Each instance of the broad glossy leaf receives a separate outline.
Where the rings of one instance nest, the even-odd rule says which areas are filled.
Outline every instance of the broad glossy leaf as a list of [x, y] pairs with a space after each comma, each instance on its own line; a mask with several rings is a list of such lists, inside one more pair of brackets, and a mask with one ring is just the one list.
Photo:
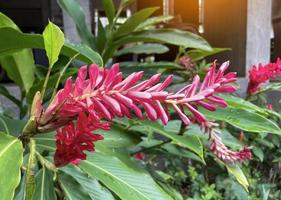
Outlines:
[[261, 148], [260, 148], [256, 146], [254, 146], [252, 150], [253, 154], [257, 157], [258, 157], [261, 162], [262, 162], [264, 158], [264, 154]]
[[1, 65], [5, 70], [7, 73], [8, 77], [12, 80], [24, 90], [25, 90], [27, 93], [32, 86], [35, 78], [34, 76], [35, 72], [35, 67], [32, 52], [28, 49], [24, 49], [14, 53], [12, 55], [8, 55], [0, 58]]
[[240, 184], [244, 187], [247, 192], [248, 190], [249, 184], [247, 179], [240, 167], [236, 164], [237, 165], [226, 164], [225, 162], [224, 166], [225, 165], [229, 173], [233, 175]]
[[176, 29], [163, 29], [159, 30], [153, 30], [141, 31], [133, 33], [125, 37], [121, 38], [118, 40], [116, 40], [114, 44], [118, 47], [119, 47], [125, 44], [136, 42], [148, 42], [165, 43], [174, 45], [181, 46], [188, 48], [196, 48], [208, 51], [211, 51], [212, 49], [206, 40], [201, 37], [200, 36], [190, 32], [178, 30]]
[[136, 54], [161, 54], [169, 51], [169, 48], [164, 45], [160, 44], [147, 43], [145, 44], [139, 44], [129, 47], [125, 47], [122, 49], [117, 51], [115, 55], [118, 56], [126, 54], [131, 54], [129, 53]]
[[262, 88], [259, 92], [258, 90], [258, 93], [266, 92], [272, 90], [279, 90], [281, 87], [281, 83], [279, 82], [277, 83], [271, 83], [263, 87]]
[[91, 178], [77, 167], [76, 167], [72, 165], [68, 165], [60, 169], [61, 170], [67, 174], [71, 176], [82, 186], [84, 190], [88, 193], [92, 200], [114, 200], [114, 198], [112, 194], [96, 180]]
[[95, 133], [97, 133], [101, 134], [104, 138], [104, 140], [98, 141], [98, 145], [99, 144], [103, 145], [109, 148], [114, 148], [129, 147], [137, 144], [138, 140], [129, 132], [123, 129], [116, 126], [112, 126], [111, 128], [112, 129], [108, 131], [100, 130], [96, 130]]
[[[1, 65], [5, 70], [10, 79], [12, 80], [27, 92], [28, 92], [34, 81], [35, 66], [32, 51], [29, 49], [24, 49], [20, 51], [12, 54], [11, 55], [3, 56], [0, 60]], [[20, 30], [14, 22], [9, 18], [2, 13], [0, 11], [0, 27], [9, 27], [15, 30], [20, 32]], [[6, 42], [8, 41], [4, 41], [2, 42]]]
[[18, 184], [19, 184], [21, 175], [20, 170], [21, 165], [23, 161], [23, 147], [21, 142], [17, 138], [10, 136], [7, 135], [3, 133], [0, 133], [0, 178], [0, 189], [1, 199], [12, 199], [14, 195], [14, 192]]
[[52, 68], [54, 64], [58, 59], [61, 49], [64, 43], [64, 35], [60, 28], [58, 27], [50, 21], [49, 20], [49, 24], [46, 27], [43, 33], [44, 45], [45, 49], [49, 62], [49, 66]]
[[[182, 69], [182, 67], [174, 62], [162, 61], [158, 61], [160, 62], [121, 62], [120, 65], [122, 67], [127, 67], [134, 68], [139, 67], [146, 68], [150, 68], [155, 70], [156, 69], [173, 69], [177, 70]], [[154, 72], [155, 74], [155, 71]]]
[[95, 50], [96, 50], [95, 38], [94, 37], [89, 28], [89, 25], [86, 24], [85, 16], [84, 12], [79, 3], [77, 0], [59, 0], [57, 1], [61, 8], [71, 17], [74, 22], [76, 26], [77, 31], [81, 39], [82, 43], [86, 44]]
[[7, 128], [9, 132], [9, 134], [10, 134], [17, 137], [22, 131], [26, 123], [26, 120], [22, 120], [14, 119], [8, 117], [0, 114], [1, 121], [0, 124], [0, 131], [4, 132], [5, 130], [5, 133]]
[[118, 195], [121, 199], [148, 200], [162, 200], [167, 199], [171, 200], [172, 198], [165, 193], [153, 180], [144, 170], [135, 167], [131, 167], [122, 162], [116, 157], [105, 154], [98, 152], [92, 154], [88, 154], [87, 160], [81, 162], [79, 166], [82, 170], [86, 172], [90, 177], [96, 178]]
[[281, 115], [273, 110], [271, 110], [264, 108], [258, 106], [254, 104], [239, 97], [234, 96], [230, 95], [219, 95], [221, 96], [225, 99], [229, 107], [239, 108], [244, 109], [251, 112], [256, 112], [261, 115], [265, 117], [271, 117], [273, 116], [278, 118], [281, 119]]
[[153, 17], [149, 18], [140, 24], [139, 25], [136, 29], [137, 30], [141, 30], [153, 25], [155, 25], [161, 22], [166, 22], [174, 18], [173, 16], [155, 16], [157, 17]]
[[115, 15], [115, 6], [112, 0], [102, 0], [103, 7], [105, 11], [107, 19], [108, 19], [110, 25], [112, 23]]
[[279, 127], [272, 121], [256, 113], [245, 110], [238, 108], [230, 107], [226, 107], [228, 108], [219, 108], [214, 112], [209, 111], [202, 109], [200, 109], [200, 113], [201, 111], [207, 118], [212, 119], [224, 121], [236, 127], [246, 131], [260, 133], [260, 132], [271, 133], [281, 135], [281, 131]]
[[[2, 27], [4, 28], [0, 28], [0, 38], [1, 36], [0, 45], [0, 57], [3, 56], [16, 52], [25, 48], [35, 48], [44, 49], [44, 43], [42, 35], [38, 34], [30, 34], [22, 33], [12, 28], [8, 27]], [[64, 56], [72, 57], [78, 53], [81, 53], [75, 58], [89, 64], [91, 63], [95, 63], [100, 66], [104, 65], [102, 59], [99, 54], [92, 50], [88, 47], [86, 47], [83, 45], [76, 45], [69, 43], [65, 42], [64, 46], [62, 47], [61, 54], [66, 55]]]
[[98, 28], [96, 43], [98, 52], [101, 54], [103, 53], [105, 46], [105, 45], [107, 41], [106, 31], [101, 22], [99, 18], [98, 20]]
[[79, 183], [73, 178], [69, 175], [65, 173], [60, 171], [60, 172], [58, 175], [58, 180], [67, 200], [91, 200], [90, 196], [89, 195]]
[[145, 20], [155, 12], [158, 8], [159, 7], [151, 7], [140, 10], [126, 20], [124, 24], [120, 25], [119, 27], [114, 34], [114, 37], [117, 37], [123, 34], [131, 33], [133, 31], [137, 28], [137, 26]]
[[178, 135], [172, 132], [170, 132], [164, 129], [163, 125], [158, 124], [158, 123], [147, 121], [141, 121], [140, 123], [146, 127], [151, 129], [157, 133], [158, 133], [172, 140], [172, 142], [180, 146], [188, 149], [192, 151], [198, 155], [202, 160], [204, 160], [203, 151], [203, 146], [200, 140], [197, 136], [187, 134], [183, 136]]
[[228, 48], [212, 48], [212, 50], [208, 51], [198, 49], [194, 49], [190, 50], [187, 52], [190, 57], [191, 57], [193, 61], [198, 61], [203, 59], [209, 56], [220, 53], [225, 51], [229, 51], [232, 49]]
[[33, 198], [33, 200], [56, 200], [55, 187], [54, 189], [53, 177], [52, 173], [43, 167], [36, 175], [35, 180], [36, 185], [35, 192]]
[[39, 134], [34, 137], [34, 138], [36, 142], [36, 148], [40, 151], [44, 151], [44, 150], [48, 151], [52, 151], [51, 152], [56, 150], [55, 132], [51, 132], [49, 133]]

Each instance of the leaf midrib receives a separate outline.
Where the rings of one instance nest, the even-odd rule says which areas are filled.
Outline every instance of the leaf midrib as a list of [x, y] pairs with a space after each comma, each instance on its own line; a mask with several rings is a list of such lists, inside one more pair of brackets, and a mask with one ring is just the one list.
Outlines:
[[125, 185], [126, 185], [134, 191], [135, 191], [145, 198], [145, 199], [150, 200], [151, 200], [150, 198], [146, 196], [138, 190], [133, 187], [129, 184], [128, 184], [124, 181], [118, 177], [117, 177], [114, 175], [110, 173], [106, 170], [92, 163], [87, 160], [83, 161], [87, 163], [88, 163], [88, 164], [93, 166], [93, 167], [97, 168], [102, 171], [109, 175], [110, 176], [118, 180], [124, 184]]
[[11, 142], [6, 146], [5, 145], [5, 149], [4, 147], [0, 152], [0, 159], [4, 153], [15, 143], [17, 142], [17, 139], [15, 139]]

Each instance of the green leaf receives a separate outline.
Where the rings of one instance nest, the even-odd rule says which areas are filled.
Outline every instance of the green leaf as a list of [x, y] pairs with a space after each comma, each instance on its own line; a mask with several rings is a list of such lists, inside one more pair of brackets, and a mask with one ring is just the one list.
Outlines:
[[211, 51], [212, 49], [206, 40], [201, 37], [200, 36], [190, 32], [178, 30], [176, 29], [162, 29], [160, 30], [151, 30], [135, 32], [125, 37], [123, 37], [118, 40], [116, 40], [114, 44], [118, 47], [119, 47], [125, 44], [136, 42], [146, 42], [165, 43], [180, 46], [182, 46], [186, 48], [196, 48], [208, 51]]
[[277, 90], [281, 89], [281, 83], [279, 82], [277, 83], [271, 83], [263, 87], [261, 87], [263, 88], [256, 93], [259, 93], [266, 92], [272, 90]]
[[108, 19], [110, 25], [112, 23], [115, 15], [115, 6], [112, 0], [102, 0], [103, 7], [105, 11], [107, 19]]
[[61, 170], [67, 174], [71, 176], [82, 186], [84, 190], [88, 193], [92, 200], [114, 200], [114, 198], [111, 193], [96, 180], [91, 178], [88, 176], [77, 167], [69, 165], [60, 169]]
[[[11, 80], [12, 80], [27, 92], [28, 92], [34, 81], [35, 67], [35, 65], [32, 52], [30, 49], [24, 49], [20, 51], [15, 53], [11, 55], [0, 58], [0, 62], [2, 66]], [[0, 11], [0, 27], [9, 27], [17, 31], [21, 32], [19, 28], [17, 26], [12, 20], [2, 13]], [[8, 41], [4, 41], [2, 42], [6, 42]], [[3, 39], [2, 36], [1, 39]]]
[[7, 16], [5, 15], [1, 12], [0, 13], [0, 27], [7, 26], [17, 30], [20, 31], [20, 30], [16, 24]]
[[161, 22], [166, 22], [174, 18], [173, 16], [155, 16], [157, 17], [152, 17], [145, 20], [145, 21], [138, 25], [139, 26], [135, 29], [137, 30], [141, 30], [149, 27], [150, 26], [155, 25]]
[[229, 51], [232, 49], [228, 48], [212, 48], [212, 50], [208, 51], [198, 49], [194, 49], [190, 50], [187, 52], [190, 57], [191, 57], [193, 61], [198, 61], [203, 59], [209, 56], [220, 53], [225, 51]]
[[0, 114], [1, 121], [0, 124], [0, 131], [6, 131], [7, 128], [9, 132], [12, 135], [17, 137], [22, 131], [26, 123], [26, 120], [22, 120], [14, 119], [8, 117]]
[[188, 149], [192, 151], [198, 155], [204, 161], [203, 148], [202, 144], [200, 140], [197, 136], [189, 135], [181, 136], [174, 133], [172, 133], [164, 129], [163, 126], [157, 123], [148, 121], [141, 121], [140, 123], [146, 127], [150, 128], [154, 131], [172, 140], [172, 142], [180, 146]]
[[236, 108], [240, 108], [251, 112], [257, 112], [257, 113], [266, 117], [273, 116], [280, 118], [281, 118], [281, 115], [278, 113], [272, 110], [267, 110], [269, 109], [262, 108], [254, 104], [239, 97], [234, 96], [230, 95], [219, 95], [225, 99], [228, 105], [228, 107]]
[[35, 72], [35, 67], [32, 52], [28, 49], [23, 49], [22, 51], [16, 52], [11, 55], [0, 58], [1, 65], [5, 70], [7, 73], [8, 77], [12, 80], [24, 90], [25, 90], [27, 93], [32, 86], [35, 78], [34, 76]]
[[158, 69], [182, 69], [182, 67], [176, 63], [174, 62], [162, 61], [158, 61], [160, 62], [121, 62], [120, 65], [122, 67], [128, 67], [132, 68], [139, 67], [147, 68]]
[[97, 133], [103, 136], [104, 138], [105, 139], [100, 141], [96, 144], [106, 145], [105, 146], [109, 148], [114, 148], [129, 147], [137, 144], [137, 139], [129, 132], [123, 129], [116, 126], [112, 126], [110, 130], [106, 131], [102, 130], [96, 130], [95, 133]]
[[74, 22], [76, 26], [77, 31], [81, 39], [82, 43], [86, 44], [92, 48], [92, 49], [96, 50], [95, 38], [94, 37], [89, 28], [89, 24], [88, 26], [86, 23], [84, 12], [79, 3], [77, 0], [59, 0], [57, 1], [60, 7], [71, 17]]
[[84, 171], [91, 177], [96, 178], [100, 181], [111, 190], [117, 194], [121, 199], [146, 200], [161, 200], [167, 199], [171, 200], [172, 198], [167, 195], [153, 180], [146, 172], [141, 169], [135, 167], [131, 167], [122, 162], [116, 157], [105, 154], [99, 152], [95, 152], [95, 153], [87, 155], [87, 160], [81, 162], [79, 167]]
[[96, 43], [98, 52], [101, 53], [103, 53], [107, 40], [106, 33], [106, 31], [101, 22], [99, 18], [98, 19], [98, 29]]
[[233, 175], [240, 184], [244, 187], [247, 192], [248, 192], [249, 183], [248, 182], [246, 177], [241, 169], [238, 165], [233, 165], [224, 163], [224, 164], [226, 167], [229, 173]]
[[129, 47], [125, 47], [122, 49], [118, 51], [117, 51], [115, 55], [118, 56], [126, 54], [131, 54], [129, 53], [136, 54], [161, 54], [169, 51], [169, 48], [164, 45], [159, 44], [147, 43], [145, 44], [137, 44], [133, 46]]
[[218, 107], [216, 111], [214, 112], [208, 111], [204, 109], [199, 109], [207, 118], [212, 119], [224, 121], [232, 125], [245, 131], [260, 133], [260, 132], [278, 134], [276, 135], [281, 135], [281, 131], [279, 127], [272, 121], [256, 113], [245, 110], [238, 108], [231, 107], [223, 108]]
[[262, 162], [264, 158], [264, 154], [261, 148], [254, 146], [252, 150], [253, 154], [258, 157], [261, 162]]
[[60, 172], [58, 175], [58, 180], [67, 200], [91, 200], [90, 196], [87, 193], [81, 185], [73, 178], [71, 176], [64, 173], [60, 171]]
[[[34, 84], [27, 95], [27, 102], [30, 103], [31, 103], [36, 92], [41, 90], [40, 89], [43, 87], [44, 81], [45, 80], [41, 80]], [[48, 91], [48, 89], [53, 90], [60, 75], [60, 72], [59, 72], [51, 76], [50, 77], [47, 86], [46, 90]], [[70, 69], [62, 76], [61, 82], [62, 81], [63, 81], [67, 78], [75, 74], [76, 74], [77, 70], [74, 68]]]
[[51, 133], [37, 134], [34, 138], [36, 142], [36, 146], [37, 150], [42, 151], [48, 151], [52, 152], [56, 150], [56, 143], [55, 136], [55, 132], [49, 132]]
[[[103, 61], [100, 55], [96, 52], [92, 50], [89, 46], [82, 44], [76, 45], [69, 43], [65, 44], [65, 46], [69, 48], [67, 49], [62, 49], [63, 52], [62, 53], [69, 56], [70, 57], [71, 57], [75, 56], [78, 52], [81, 56], [82, 54], [85, 58], [82, 57], [78, 55], [75, 59], [79, 59], [83, 58], [82, 62], [83, 61], [86, 62], [89, 64], [95, 63], [99, 66], [103, 66]], [[88, 60], [87, 62], [85, 59], [86, 57]], [[70, 49], [71, 47], [71, 51]]]
[[114, 37], [117, 37], [124, 34], [130, 33], [135, 30], [140, 23], [141, 23], [150, 16], [157, 10], [160, 9], [157, 7], [149, 7], [151, 8], [146, 8], [141, 10], [137, 12], [125, 21], [125, 23], [119, 26], [119, 27], [114, 34]]
[[[0, 45], [0, 57], [3, 56], [16, 52], [25, 48], [35, 48], [44, 49], [44, 41], [42, 35], [38, 34], [30, 34], [22, 33], [12, 28], [8, 27], [2, 27], [4, 28], [0, 28], [0, 38], [1, 36]], [[78, 53], [81, 53], [75, 58], [89, 64], [94, 63], [95, 63], [100, 66], [104, 65], [102, 59], [99, 54], [84, 45], [76, 45], [69, 43], [65, 43], [63, 47], [62, 46], [61, 54], [66, 55], [64, 56], [72, 57]]]
[[1, 199], [12, 199], [14, 195], [14, 192], [18, 184], [19, 184], [21, 175], [20, 170], [21, 165], [23, 161], [23, 147], [21, 142], [17, 138], [10, 136], [7, 135], [3, 133], [0, 133], [0, 178], [0, 189]]
[[64, 43], [64, 35], [60, 28], [58, 27], [50, 21], [49, 22], [49, 23], [46, 27], [43, 33], [44, 44], [47, 56], [49, 61], [49, 65], [52, 69], [53, 66], [55, 62], [56, 63], [62, 47]]
[[54, 200], [58, 199], [56, 197], [54, 185], [53, 180], [53, 176], [51, 172], [45, 169], [45, 167], [43, 167], [37, 174], [35, 178], [36, 187], [35, 190], [33, 197], [34, 200]]
[[235, 195], [237, 199], [238, 200], [249, 200], [249, 195], [245, 189], [240, 184], [236, 182], [233, 182], [231, 185], [231, 189], [233, 192], [232, 191], [233, 195]]

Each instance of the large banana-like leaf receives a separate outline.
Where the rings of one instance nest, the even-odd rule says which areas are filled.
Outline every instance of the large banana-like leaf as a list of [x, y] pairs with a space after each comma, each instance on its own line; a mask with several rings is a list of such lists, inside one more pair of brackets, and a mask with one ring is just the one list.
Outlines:
[[58, 180], [67, 200], [91, 200], [91, 198], [89, 195], [79, 183], [71, 176], [63, 172], [60, 172], [58, 175]]
[[20, 172], [20, 168], [23, 161], [23, 148], [22, 144], [17, 138], [7, 135], [3, 133], [0, 133], [0, 187], [0, 191], [1, 199], [9, 200], [13, 198], [15, 190], [20, 181], [21, 174]]
[[199, 109], [204, 115], [210, 119], [224, 121], [236, 127], [246, 131], [259, 133], [263, 132], [264, 133], [271, 133], [279, 135], [281, 135], [281, 129], [272, 121], [254, 112], [252, 112], [239, 108], [232, 107], [228, 107], [226, 108], [219, 108], [214, 112], [208, 111], [204, 109]]
[[84, 190], [88, 193], [92, 200], [113, 200], [115, 199], [111, 193], [96, 180], [91, 178], [88, 176], [77, 167], [69, 165], [67, 166], [60, 169], [60, 170], [71, 176], [82, 186]]
[[129, 47], [126, 46], [117, 52], [116, 53], [115, 55], [118, 56], [126, 54], [160, 54], [165, 53], [169, 51], [169, 48], [164, 45], [160, 44], [148, 43], [144, 44], [140, 44]]
[[123, 34], [126, 34], [131, 32], [135, 30], [138, 26], [140, 24], [155, 12], [158, 8], [159, 7], [149, 7], [151, 8], [146, 8], [141, 10], [137, 12], [132, 16], [126, 20], [124, 24], [120, 25], [120, 26], [116, 31], [114, 34], [115, 37], [117, 37]]
[[54, 185], [52, 177], [53, 177], [51, 172], [49, 171], [44, 167], [36, 174], [35, 181], [36, 185], [35, 192], [33, 198], [35, 200], [54, 200], [58, 199], [56, 197]]
[[[3, 56], [16, 52], [22, 49], [29, 48], [35, 48], [44, 49], [44, 43], [42, 35], [38, 34], [30, 34], [22, 33], [12, 28], [8, 27], [3, 27], [1, 28], [0, 29], [0, 38], [1, 36], [0, 45], [0, 57]], [[100, 66], [104, 65], [103, 64], [103, 61], [99, 54], [94, 51], [89, 47], [85, 45], [76, 45], [69, 43], [65, 42], [62, 48], [61, 53], [61, 54], [65, 55], [69, 57], [72, 57], [78, 53], [80, 54], [75, 58], [77, 59], [90, 64], [91, 63], [95, 63]]]
[[172, 143], [176, 143], [175, 144], [188, 149], [192, 151], [198, 155], [202, 160], [204, 162], [203, 150], [203, 146], [198, 136], [190, 135], [186, 134], [188, 135], [181, 136], [166, 130], [159, 124], [154, 122], [146, 121], [141, 121], [140, 123], [146, 127], [151, 129], [155, 132], [164, 136], [170, 139], [171, 139]]
[[[3, 56], [0, 60], [1, 65], [5, 70], [10, 79], [11, 79], [16, 83], [24, 90], [28, 92], [32, 85], [34, 81], [35, 67], [33, 56], [31, 49], [23, 49], [19, 51], [7, 56]], [[12, 20], [2, 13], [0, 11], [0, 27], [9, 27], [16, 30], [20, 32], [20, 30], [17, 26]], [[2, 42], [6, 42], [8, 41], [4, 41]]]
[[165, 43], [174, 45], [179, 46], [183, 46], [187, 48], [194, 48], [201, 49], [207, 51], [211, 51], [212, 49], [206, 40], [201, 37], [200, 36], [190, 32], [182, 31], [174, 29], [163, 29], [159, 30], [155, 29], [157, 30], [150, 30], [135, 32], [125, 37], [120, 38], [120, 39], [115, 41], [114, 44], [118, 47], [123, 45], [126, 44], [134, 42], [148, 42]]
[[96, 50], [95, 38], [94, 37], [90, 30], [88, 25], [87, 25], [85, 20], [85, 16], [84, 12], [79, 3], [77, 0], [58, 0], [58, 2], [61, 8], [71, 17], [74, 22], [76, 26], [77, 31], [81, 39], [82, 43], [86, 44], [95, 50]]
[[142, 170], [134, 166], [130, 166], [122, 162], [116, 157], [99, 152], [94, 152], [96, 153], [88, 154], [87, 160], [81, 162], [79, 166], [85, 172], [90, 176], [99, 180], [111, 190], [118, 195], [121, 199], [126, 200], [171, 200], [172, 198], [161, 189], [154, 181], [149, 175]]

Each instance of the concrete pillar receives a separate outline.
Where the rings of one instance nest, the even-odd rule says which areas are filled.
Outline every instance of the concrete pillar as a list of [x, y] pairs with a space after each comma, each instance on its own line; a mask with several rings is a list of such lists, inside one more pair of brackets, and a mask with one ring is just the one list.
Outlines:
[[[63, 16], [64, 32], [67, 39], [74, 43], [80, 43], [80, 39], [78, 33], [77, 33], [75, 24], [71, 18], [67, 13], [63, 12]], [[86, 20], [86, 23], [90, 29], [91, 27], [91, 21], [90, 4], [90, 0], [78, 0], [79, 3], [84, 12]]]
[[262, 63], [264, 64], [270, 62], [270, 41], [272, 29], [271, 21], [272, 5], [272, 0], [248, 0], [247, 17], [247, 29], [246, 52], [246, 70], [248, 71], [251, 66], [255, 64]]

